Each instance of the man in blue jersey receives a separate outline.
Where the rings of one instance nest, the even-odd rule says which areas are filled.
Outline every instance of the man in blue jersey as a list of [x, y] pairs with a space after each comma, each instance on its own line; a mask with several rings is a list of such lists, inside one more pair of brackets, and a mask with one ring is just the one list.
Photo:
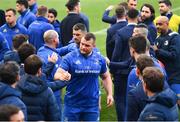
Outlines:
[[16, 22], [16, 10], [11, 8], [7, 9], [5, 12], [6, 24], [4, 24], [4, 25], [0, 27], [0, 32], [2, 32], [8, 42], [9, 46], [9, 47], [11, 50], [13, 46], [12, 41], [14, 36], [18, 34], [22, 34], [27, 35], [27, 29], [22, 25]]
[[20, 15], [17, 21], [19, 23], [23, 25], [28, 29], [29, 25], [34, 21], [36, 20], [36, 16], [31, 12], [30, 11], [28, 8], [28, 1], [26, 0], [17, 0], [16, 3], [16, 9]]
[[71, 44], [67, 44], [69, 45], [56, 49], [58, 50], [58, 54], [61, 56], [63, 56], [75, 50], [79, 49], [80, 43], [80, 42], [82, 38], [87, 32], [86, 27], [85, 25], [81, 23], [78, 23], [74, 25], [73, 28], [73, 37], [71, 41], [69, 43]]
[[[61, 58], [57, 53], [56, 48], [58, 46], [59, 40], [57, 32], [54, 30], [49, 30], [44, 33], [44, 39], [45, 43], [44, 46], [43, 46], [38, 50], [37, 55], [41, 58], [43, 62], [43, 66], [42, 69], [44, 70], [48, 64], [49, 60], [48, 61], [49, 56], [53, 55], [57, 55], [58, 56], [57, 60], [52, 69], [52, 70], [47, 76], [48, 85], [51, 87], [55, 87], [50, 84], [51, 82], [55, 82], [54, 77], [54, 75], [57, 69], [60, 65], [62, 59]], [[58, 104], [59, 106], [61, 111], [61, 99], [60, 88], [56, 88], [56, 90], [54, 90], [54, 94], [56, 98]], [[58, 87], [57, 85], [56, 87]]]
[[112, 87], [112, 81], [109, 73], [106, 66], [105, 59], [99, 54], [95, 51], [93, 51], [93, 50], [95, 43], [95, 36], [91, 33], [87, 33], [81, 40], [80, 45], [80, 49], [76, 51], [74, 51], [70, 53], [66, 56], [63, 59], [60, 67], [57, 71], [55, 77], [58, 77], [59, 72], [58, 71], [59, 69], [67, 71], [71, 74], [71, 78], [66, 88], [65, 101], [64, 116], [64, 120], [71, 121], [96, 121], [98, 120], [99, 112], [98, 104], [99, 94], [99, 89], [98, 76], [100, 75], [102, 79], [103, 85], [107, 93], [107, 105], [108, 107], [112, 105], [113, 104]]
[[60, 47], [58, 48], [62, 47], [61, 36], [60, 26], [60, 22], [57, 18], [58, 13], [57, 12], [54, 8], [50, 8], [49, 10], [48, 8], [48, 20], [50, 24], [52, 24], [56, 32], [58, 33], [59, 37], [59, 42], [60, 42], [58, 47]]
[[7, 41], [4, 37], [2, 33], [0, 31], [0, 61], [3, 60], [4, 55], [8, 50], [9, 52], [9, 46]]
[[30, 12], [34, 13], [36, 15], [38, 8], [37, 1], [35, 0], [28, 0], [28, 4], [29, 6]]
[[46, 6], [40, 6], [38, 9], [37, 16], [37, 20], [32, 23], [29, 27], [28, 30], [29, 38], [29, 42], [35, 46], [37, 50], [42, 46], [44, 45], [44, 42], [43, 35], [47, 30], [51, 30], [55, 28], [49, 23], [48, 22], [47, 15], [48, 17], [48, 10]]

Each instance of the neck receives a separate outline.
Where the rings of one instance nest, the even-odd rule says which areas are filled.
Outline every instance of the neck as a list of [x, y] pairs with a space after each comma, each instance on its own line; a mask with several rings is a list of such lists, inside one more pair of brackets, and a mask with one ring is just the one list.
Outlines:
[[135, 53], [134, 56], [135, 61], [137, 61], [138, 57], [142, 54], [146, 54], [148, 56], [150, 56], [149, 51], [149, 50], [144, 53], [141, 53], [141, 54]]
[[71, 10], [73, 11], [69, 11], [69, 13], [77, 13], [77, 14], [79, 13], [75, 10]]
[[169, 29], [165, 30], [160, 34], [162, 35], [166, 35], [167, 34], [169, 30], [167, 30]]
[[155, 93], [148, 91], [147, 94], [148, 97], [151, 97], [155, 95]]
[[121, 18], [119, 18], [117, 19], [117, 23], [121, 21], [126, 21], [125, 17]]
[[128, 23], [138, 23], [137, 19], [128, 19]]
[[16, 24], [16, 22], [12, 22], [14, 23], [7, 23], [10, 27], [14, 27]]
[[11, 87], [16, 88], [17, 81], [16, 83], [15, 81], [15, 83], [11, 85]]
[[56, 49], [56, 46], [52, 44], [46, 44], [48, 47]]

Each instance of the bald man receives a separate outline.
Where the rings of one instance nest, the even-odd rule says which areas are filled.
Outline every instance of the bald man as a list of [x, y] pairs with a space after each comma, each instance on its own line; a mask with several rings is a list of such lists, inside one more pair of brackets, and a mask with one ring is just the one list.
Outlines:
[[172, 32], [169, 28], [169, 19], [165, 16], [161, 16], [157, 19], [156, 23], [157, 31], [161, 34], [157, 37], [155, 45], [154, 44], [153, 48], [158, 59], [159, 60], [163, 63], [167, 72], [168, 80], [168, 82], [172, 90], [176, 93], [179, 98], [178, 103], [180, 106], [180, 62], [179, 64], [180, 60], [180, 35], [176, 32]]
[[[179, 16], [175, 14], [171, 11], [172, 5], [171, 1], [169, 0], [160, 0], [158, 1], [159, 5], [159, 9], [161, 16], [164, 16], [168, 17], [169, 21], [169, 28], [173, 31], [178, 32], [180, 35], [180, 16]], [[154, 21], [154, 23], [156, 23], [158, 18], [160, 17], [159, 15]]]

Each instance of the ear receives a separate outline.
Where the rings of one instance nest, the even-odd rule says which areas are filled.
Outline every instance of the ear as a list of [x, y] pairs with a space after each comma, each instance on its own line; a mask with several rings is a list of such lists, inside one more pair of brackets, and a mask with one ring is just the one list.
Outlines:
[[96, 44], [94, 42], [93, 45], [94, 49], [96, 46]]
[[140, 75], [140, 71], [137, 67], [136, 69], [136, 74], [139, 78]]
[[43, 69], [39, 68], [37, 74], [39, 76], [43, 75], [42, 74], [42, 70]]
[[147, 86], [145, 82], [141, 83], [143, 84], [143, 89], [146, 95], [147, 93]]
[[130, 54], [133, 58], [134, 56], [135, 51], [131, 46], [130, 48]]
[[20, 79], [20, 75], [18, 74], [16, 78], [16, 81], [19, 81]]

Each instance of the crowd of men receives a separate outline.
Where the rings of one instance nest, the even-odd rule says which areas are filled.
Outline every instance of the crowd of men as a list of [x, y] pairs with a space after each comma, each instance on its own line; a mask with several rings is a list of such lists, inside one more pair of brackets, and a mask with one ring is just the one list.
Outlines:
[[[178, 114], [180, 103], [180, 33], [180, 16], [173, 14], [171, 10], [172, 5], [170, 0], [158, 0], [159, 6], [160, 16], [155, 17], [155, 9], [151, 4], [145, 3], [141, 6], [140, 10], [137, 10], [138, 0], [128, 0], [120, 3], [115, 6], [110, 5], [103, 14], [102, 21], [111, 25], [107, 30], [107, 35], [105, 43], [107, 57], [104, 57], [96, 46], [96, 38], [94, 34], [90, 32], [89, 19], [84, 13], [80, 12], [81, 9], [79, 0], [68, 0], [65, 5], [67, 9], [67, 16], [61, 21], [57, 20], [57, 11], [53, 8], [48, 8], [42, 5], [38, 6], [36, 0], [16, 0], [16, 9], [10, 8], [0, 11], [0, 62], [0, 89], [1, 93], [0, 98], [0, 120], [5, 121], [99, 121], [100, 113], [100, 100], [101, 92], [99, 86], [99, 75], [102, 80], [102, 84], [107, 94], [107, 107], [112, 106], [114, 102], [118, 121], [178, 121]], [[61, 90], [66, 86], [66, 92], [63, 100]], [[115, 7], [115, 15], [110, 16], [110, 11]], [[16, 15], [17, 11], [20, 15], [17, 19]]]

